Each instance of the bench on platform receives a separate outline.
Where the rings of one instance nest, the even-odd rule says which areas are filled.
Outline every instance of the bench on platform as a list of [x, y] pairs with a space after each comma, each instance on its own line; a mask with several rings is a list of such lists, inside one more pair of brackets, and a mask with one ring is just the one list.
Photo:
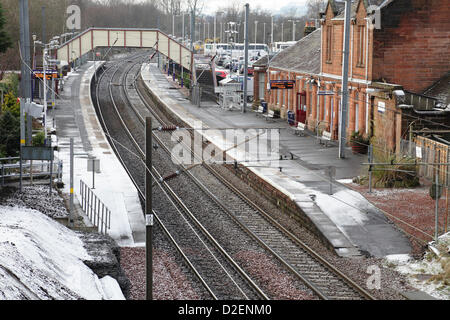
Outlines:
[[319, 143], [324, 144], [325, 144], [325, 147], [328, 147], [328, 142], [331, 141], [331, 132], [323, 131], [322, 135], [319, 139]]
[[259, 114], [263, 114], [264, 113], [264, 109], [263, 106], [259, 106], [257, 110], [255, 110], [257, 117], [258, 115]]
[[275, 112], [273, 110], [269, 110], [268, 113], [263, 115], [266, 119], [266, 121], [269, 119], [274, 119], [275, 117]]
[[300, 133], [301, 136], [304, 136], [305, 126], [305, 124], [300, 122], [297, 123], [299, 124], [295, 127], [291, 127], [294, 133], [295, 134]]

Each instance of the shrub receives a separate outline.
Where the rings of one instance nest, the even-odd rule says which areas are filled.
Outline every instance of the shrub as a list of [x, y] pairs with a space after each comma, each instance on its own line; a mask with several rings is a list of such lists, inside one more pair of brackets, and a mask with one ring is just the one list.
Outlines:
[[39, 132], [33, 136], [32, 141], [32, 145], [35, 146], [44, 146], [45, 135], [43, 131]]
[[20, 116], [20, 104], [17, 100], [17, 98], [12, 91], [9, 91], [4, 97], [4, 102], [2, 106], [2, 113], [10, 111], [14, 117], [19, 118]]
[[409, 188], [416, 187], [420, 185], [417, 173], [417, 166], [414, 159], [406, 157], [399, 157], [394, 154], [391, 154], [387, 152], [374, 151], [374, 163], [384, 163], [399, 164], [397, 165], [378, 165], [372, 168], [375, 170], [372, 174], [373, 180], [373, 185], [376, 187], [399, 188]]
[[12, 157], [18, 156], [20, 148], [20, 125], [19, 118], [14, 116], [10, 111], [5, 111], [0, 116], [0, 152], [3, 156]]

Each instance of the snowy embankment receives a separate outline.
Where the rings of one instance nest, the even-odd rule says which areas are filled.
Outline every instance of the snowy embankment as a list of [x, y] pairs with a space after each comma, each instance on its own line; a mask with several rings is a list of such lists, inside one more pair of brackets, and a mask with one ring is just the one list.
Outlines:
[[422, 260], [415, 260], [408, 255], [391, 255], [386, 257], [386, 265], [393, 268], [399, 272], [406, 275], [408, 280], [412, 286], [427, 293], [436, 298], [446, 300], [450, 300], [450, 232], [439, 237], [438, 243], [432, 242], [428, 245], [429, 250]]
[[82, 262], [91, 259], [84, 247], [82, 241], [77, 234], [38, 211], [16, 206], [0, 206], [0, 300], [11, 299], [56, 299], [60, 300], [77, 299], [99, 300], [104, 299], [125, 299], [116, 280], [108, 276], [101, 279], [87, 266]]

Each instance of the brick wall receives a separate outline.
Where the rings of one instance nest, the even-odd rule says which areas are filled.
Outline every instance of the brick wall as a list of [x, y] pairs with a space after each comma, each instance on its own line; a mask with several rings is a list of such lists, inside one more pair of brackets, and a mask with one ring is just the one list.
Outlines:
[[431, 85], [445, 74], [450, 68], [450, 5], [449, 0], [396, 0], [381, 11], [381, 30], [374, 30], [373, 73], [373, 79], [379, 80], [384, 79], [388, 82], [402, 85], [406, 90], [419, 93]]

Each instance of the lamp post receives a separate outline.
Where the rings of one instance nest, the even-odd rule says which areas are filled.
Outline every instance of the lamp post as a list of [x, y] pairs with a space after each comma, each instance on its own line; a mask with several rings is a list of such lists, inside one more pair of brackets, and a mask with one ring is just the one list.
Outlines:
[[256, 45], [257, 41], [257, 28], [258, 22], [259, 21], [255, 20], [255, 42], [254, 42]]
[[174, 37], [175, 33], [174, 35], [175, 29], [174, 31], [175, 27], [175, 14], [172, 14], [172, 37]]
[[271, 16], [271, 45], [273, 46], [274, 39], [273, 35], [274, 37], [274, 23], [273, 16]]
[[33, 62], [32, 64], [34, 70], [36, 67], [35, 56], [36, 42], [37, 38], [36, 34], [34, 34], [32, 35], [33, 43]]
[[293, 20], [289, 20], [287, 21], [292, 22], [292, 41], [295, 41], [295, 23], [300, 21], [298, 20], [291, 19]]
[[265, 45], [266, 41], [266, 24], [264, 21], [263, 26], [263, 42]]
[[284, 42], [284, 22], [281, 22], [281, 42]]

